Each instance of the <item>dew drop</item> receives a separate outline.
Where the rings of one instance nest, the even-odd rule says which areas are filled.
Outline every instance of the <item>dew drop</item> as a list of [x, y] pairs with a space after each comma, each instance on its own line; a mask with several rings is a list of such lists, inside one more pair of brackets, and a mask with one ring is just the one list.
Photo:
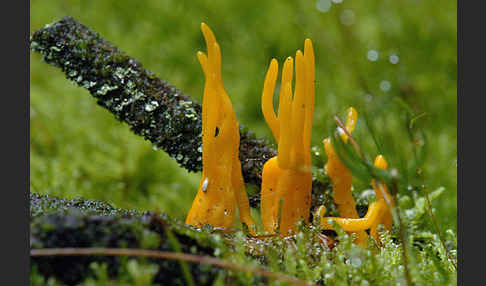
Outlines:
[[361, 198], [365, 199], [370, 200], [376, 199], [376, 195], [374, 190], [372, 189], [368, 189], [364, 190], [361, 194]]
[[150, 112], [156, 109], [159, 105], [157, 101], [151, 101], [151, 102], [145, 105], [145, 111]]
[[204, 178], [206, 179], [204, 180], [201, 188], [204, 193], [205, 191], [206, 193], [207, 189], [209, 182], [208, 178]]
[[358, 257], [352, 257], [350, 263], [351, 261], [351, 264], [355, 267], [360, 267], [362, 264], [362, 262], [360, 258]]
[[380, 89], [385, 92], [389, 91], [391, 87], [391, 83], [389, 81], [385, 80], [384, 80], [380, 82]]
[[354, 24], [355, 20], [355, 12], [349, 9], [345, 9], [341, 14], [340, 19], [342, 24], [346, 26], [350, 26]]
[[316, 3], [316, 9], [321, 12], [324, 13], [328, 12], [330, 9], [332, 5], [331, 0], [317, 0]]
[[373, 62], [378, 60], [379, 56], [379, 55], [378, 51], [371, 49], [373, 50], [369, 50], [367, 54], [367, 59]]
[[399, 61], [399, 57], [395, 54], [393, 54], [389, 56], [389, 59], [390, 63], [395, 64], [397, 64]]

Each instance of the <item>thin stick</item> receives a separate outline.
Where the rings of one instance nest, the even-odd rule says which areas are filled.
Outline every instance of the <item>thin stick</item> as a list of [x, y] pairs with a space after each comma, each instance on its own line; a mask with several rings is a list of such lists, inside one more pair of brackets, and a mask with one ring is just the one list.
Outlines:
[[354, 139], [344, 125], [337, 116], [338, 115], [334, 115], [334, 119], [343, 131], [348, 137], [354, 147], [363, 160], [363, 161], [367, 162], [366, 157], [365, 157], [356, 141]]
[[162, 251], [138, 249], [114, 248], [51, 248], [47, 249], [32, 249], [30, 253], [31, 257], [50, 256], [88, 256], [93, 255], [116, 256], [134, 256], [155, 258], [190, 262], [210, 265], [222, 268], [258, 274], [270, 278], [298, 285], [308, 286], [311, 285], [317, 285], [296, 278], [279, 273], [272, 272], [262, 269], [257, 269], [241, 265], [235, 264], [215, 258], [206, 256], [200, 256], [182, 253], [178, 253]]
[[[399, 227], [399, 234], [401, 242], [402, 249], [403, 255], [402, 254], [403, 259], [405, 278], [408, 286], [412, 286], [413, 285], [410, 273], [408, 261], [407, 247], [403, 225], [400, 213], [399, 204], [397, 198], [398, 191], [397, 190], [397, 186], [395, 182], [392, 186], [393, 188], [396, 203], [394, 210], [394, 212], [398, 221]], [[384, 193], [384, 190], [381, 191]]]
[[427, 192], [425, 186], [423, 189], [427, 203], [428, 210], [430, 215], [433, 222], [434, 227], [439, 237], [439, 239], [446, 253], [446, 255], [449, 260], [457, 272], [457, 266], [456, 264], [450, 255], [450, 254], [447, 247], [446, 246], [442, 236], [436, 220], [432, 210], [431, 203]]

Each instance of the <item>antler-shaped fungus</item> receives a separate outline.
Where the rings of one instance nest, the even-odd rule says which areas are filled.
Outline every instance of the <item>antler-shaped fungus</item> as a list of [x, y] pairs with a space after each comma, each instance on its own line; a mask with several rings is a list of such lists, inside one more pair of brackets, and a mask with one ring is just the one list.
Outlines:
[[[372, 179], [372, 184], [378, 199], [377, 201], [372, 203], [369, 207], [366, 215], [362, 218], [349, 218], [323, 217], [321, 220], [321, 225], [324, 230], [329, 229], [333, 229], [333, 227], [329, 220], [333, 220], [344, 230], [350, 232], [357, 232], [358, 234], [357, 238], [358, 243], [363, 241], [359, 234], [361, 232], [368, 229], [370, 230], [370, 236], [374, 238], [380, 245], [381, 243], [378, 232], [378, 227], [381, 223], [387, 230], [391, 230], [393, 223], [393, 219], [391, 210], [394, 206], [394, 202], [385, 184]], [[385, 159], [382, 155], [378, 155], [375, 159], [374, 165], [376, 168], [385, 169], [387, 168], [387, 163]], [[318, 213], [324, 215], [325, 209], [322, 205]]]
[[312, 183], [310, 144], [315, 95], [314, 87], [315, 73], [313, 46], [310, 39], [305, 39], [304, 54], [299, 49], [296, 54], [296, 84], [293, 98], [292, 93], [293, 59], [289, 56], [285, 61], [282, 73], [278, 117], [275, 114], [273, 107], [273, 96], [278, 70], [278, 64], [276, 59], [272, 59], [266, 75], [262, 97], [262, 109], [265, 119], [273, 134], [278, 144], [278, 155], [270, 159], [265, 163], [262, 173], [261, 200], [261, 213], [262, 221], [265, 231], [272, 233], [276, 232], [285, 233], [296, 230], [296, 223], [302, 218], [308, 223], [309, 217]]
[[[355, 202], [352, 196], [351, 189], [353, 179], [350, 170], [341, 162], [332, 145], [330, 138], [323, 139], [324, 148], [328, 158], [327, 164], [325, 165], [325, 169], [329, 176], [333, 185], [333, 199], [338, 209], [339, 215], [344, 218], [349, 218], [358, 219], [359, 217], [356, 208]], [[347, 118], [345, 126], [346, 130], [351, 134], [355, 127], [357, 122], [357, 111], [351, 106], [347, 111]], [[356, 232], [355, 243], [362, 245], [366, 245], [366, 240], [368, 235], [363, 231]], [[348, 135], [344, 132], [340, 132], [340, 137], [346, 144], [348, 140]], [[325, 214], [324, 208], [321, 206], [317, 211], [320, 216]]]
[[215, 227], [231, 228], [234, 222], [236, 203], [238, 206], [241, 220], [253, 234], [255, 225], [250, 215], [249, 201], [246, 193], [238, 154], [240, 138], [236, 116], [233, 110], [231, 102], [224, 88], [221, 73], [221, 57], [220, 48], [212, 31], [206, 24], [202, 23], [201, 27], [206, 43], [208, 51], [207, 57], [202, 51], [197, 53], [198, 59], [205, 75], [205, 84], [203, 97], [202, 118], [202, 129], [203, 165], [202, 176], [199, 189], [186, 219], [186, 224], [198, 226], [209, 224]]

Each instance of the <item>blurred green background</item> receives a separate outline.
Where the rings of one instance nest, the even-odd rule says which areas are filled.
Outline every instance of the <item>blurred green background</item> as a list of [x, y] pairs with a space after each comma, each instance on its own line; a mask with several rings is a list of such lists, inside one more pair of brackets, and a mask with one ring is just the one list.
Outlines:
[[[372, 159], [377, 153], [384, 153], [391, 167], [405, 165], [414, 160], [411, 152], [413, 144], [420, 146], [423, 142], [411, 142], [408, 138], [405, 105], [409, 106], [417, 117], [414, 123], [427, 135], [427, 158], [422, 169], [424, 184], [429, 192], [443, 186], [445, 190], [433, 204], [440, 229], [456, 228], [457, 208], [457, 86], [456, 1], [449, 0], [440, 2], [409, 0], [393, 0], [223, 1], [162, 1], [30, 0], [30, 33], [69, 14], [142, 63], [148, 69], [200, 102], [204, 83], [202, 72], [196, 58], [197, 50], [206, 51], [199, 24], [205, 21], [213, 30], [222, 49], [223, 80], [240, 123], [250, 128], [259, 136], [274, 142], [261, 114], [260, 99], [265, 72], [272, 57], [277, 58], [281, 68], [284, 57], [295, 56], [296, 49], [303, 49], [304, 38], [312, 38], [316, 56], [316, 103], [312, 143], [323, 154], [321, 140], [329, 136], [335, 113], [342, 117], [346, 108], [351, 105], [368, 114], [366, 123], [361, 116], [354, 134], [364, 151]], [[61, 71], [42, 62], [39, 54], [30, 53], [30, 152], [31, 192], [56, 195], [67, 198], [81, 197], [106, 201], [117, 207], [164, 211], [183, 220], [197, 191], [200, 175], [186, 172], [162, 151], [154, 151], [150, 143], [131, 133], [127, 126], [115, 120], [114, 116], [99, 106], [87, 91], [67, 81]], [[358, 194], [369, 186], [369, 182], [357, 182], [354, 191]], [[376, 132], [375, 141], [370, 134], [370, 127]]]

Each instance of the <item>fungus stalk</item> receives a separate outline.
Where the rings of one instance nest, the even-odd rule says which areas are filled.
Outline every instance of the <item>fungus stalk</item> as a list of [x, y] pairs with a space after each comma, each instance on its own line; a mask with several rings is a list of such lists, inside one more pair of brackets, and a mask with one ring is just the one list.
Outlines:
[[262, 97], [262, 110], [266, 121], [278, 144], [278, 154], [265, 163], [262, 173], [261, 198], [261, 214], [263, 226], [266, 232], [271, 233], [277, 232], [285, 234], [291, 231], [296, 231], [298, 221], [302, 219], [308, 223], [311, 200], [312, 182], [310, 144], [314, 105], [314, 82], [315, 76], [314, 55], [311, 39], [305, 39], [304, 53], [298, 50], [295, 57], [296, 79], [296, 86], [292, 95], [293, 58], [289, 57], [285, 61], [282, 73], [279, 104], [278, 118], [273, 109], [273, 96], [278, 70], [278, 64], [276, 59], [272, 59], [266, 75]]
[[207, 25], [202, 22], [201, 27], [206, 43], [208, 51], [207, 55], [199, 51], [197, 55], [205, 76], [205, 82], [202, 111], [202, 160], [203, 165], [202, 176], [199, 189], [186, 219], [186, 224], [201, 226], [206, 224], [227, 229], [233, 227], [236, 211], [236, 204], [238, 207], [241, 221], [247, 226], [250, 232], [254, 233], [254, 223], [250, 215], [250, 207], [243, 180], [240, 161], [238, 155], [240, 140], [237, 120], [230, 100], [224, 88], [221, 73], [221, 57], [220, 48], [213, 33]]
[[[370, 231], [370, 236], [376, 240], [381, 245], [382, 243], [379, 237], [379, 225], [383, 225], [386, 230], [390, 231], [393, 224], [393, 219], [391, 210], [394, 206], [394, 202], [386, 185], [382, 182], [378, 182], [374, 179], [372, 179], [372, 185], [375, 191], [378, 200], [370, 205], [364, 218], [349, 218], [327, 217], [323, 217], [321, 220], [321, 225], [324, 230], [334, 228], [330, 222], [331, 219], [338, 224], [344, 231], [351, 232], [362, 232], [369, 229]], [[385, 159], [382, 155], [378, 155], [375, 159], [374, 164], [375, 168], [386, 169], [387, 167], [387, 163]], [[325, 209], [322, 212], [324, 215]]]
[[[349, 218], [358, 219], [359, 217], [356, 208], [355, 202], [352, 196], [351, 188], [352, 184], [352, 175], [349, 169], [341, 162], [332, 145], [330, 138], [323, 139], [324, 148], [328, 159], [325, 169], [331, 180], [333, 187], [333, 199], [338, 209], [339, 215], [344, 218]], [[356, 125], [357, 119], [357, 111], [351, 106], [347, 111], [347, 118], [345, 128], [351, 134]], [[365, 246], [368, 235], [363, 231], [355, 232], [355, 243]], [[346, 144], [349, 138], [347, 134], [341, 131], [340, 134], [341, 138]], [[317, 214], [322, 218], [326, 210], [322, 207], [319, 207]]]

